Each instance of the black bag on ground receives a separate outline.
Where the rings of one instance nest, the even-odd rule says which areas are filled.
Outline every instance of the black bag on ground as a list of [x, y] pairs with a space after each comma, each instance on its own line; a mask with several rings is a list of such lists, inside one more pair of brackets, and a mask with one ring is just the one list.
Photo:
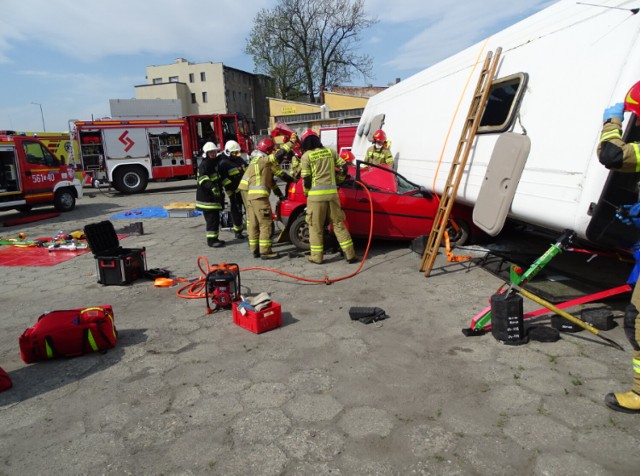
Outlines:
[[349, 309], [349, 313], [351, 320], [357, 320], [365, 324], [382, 320], [389, 318], [389, 317], [384, 310], [378, 307], [352, 307]]

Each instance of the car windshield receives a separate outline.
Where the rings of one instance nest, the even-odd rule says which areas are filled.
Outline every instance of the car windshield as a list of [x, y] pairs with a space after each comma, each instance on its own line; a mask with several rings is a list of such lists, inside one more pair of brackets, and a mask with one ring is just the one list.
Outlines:
[[402, 194], [406, 193], [410, 191], [419, 190], [420, 188], [419, 186], [407, 180], [400, 175], [396, 174], [397, 186], [397, 193]]

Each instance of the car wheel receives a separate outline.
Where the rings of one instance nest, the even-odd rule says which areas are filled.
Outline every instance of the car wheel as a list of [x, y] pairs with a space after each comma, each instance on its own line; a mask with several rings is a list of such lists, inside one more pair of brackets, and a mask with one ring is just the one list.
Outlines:
[[458, 227], [457, 231], [451, 224], [448, 225], [446, 230], [449, 235], [449, 238], [451, 246], [462, 246], [468, 243], [470, 236], [470, 229], [468, 224], [464, 220], [456, 219], [454, 220]]
[[123, 166], [115, 170], [113, 182], [115, 188], [122, 193], [127, 194], [133, 194], [143, 192], [146, 188], [148, 182], [147, 171], [141, 167], [133, 166]]
[[75, 206], [76, 201], [74, 193], [67, 189], [61, 189], [56, 192], [54, 198], [54, 206], [56, 210], [63, 212], [67, 212], [73, 210]]
[[299, 249], [303, 251], [307, 251], [310, 250], [309, 233], [309, 228], [306, 222], [306, 214], [304, 213], [299, 214], [292, 223], [289, 230], [289, 236], [292, 243]]

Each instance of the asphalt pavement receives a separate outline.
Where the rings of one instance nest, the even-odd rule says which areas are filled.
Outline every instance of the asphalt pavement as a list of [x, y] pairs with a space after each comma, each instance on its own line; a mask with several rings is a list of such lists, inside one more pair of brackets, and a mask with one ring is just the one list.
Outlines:
[[[330, 284], [326, 282], [353, 274], [360, 267], [329, 254], [324, 265], [311, 264], [288, 244], [274, 246], [284, 257], [265, 262], [250, 255], [246, 241], [234, 239], [232, 231], [221, 231], [225, 248], [207, 248], [203, 217], [138, 219], [133, 214], [130, 220], [112, 220], [116, 229], [142, 220], [145, 234], [122, 239], [122, 247], [146, 247], [147, 268], [167, 268], [175, 278], [196, 279], [204, 275], [199, 267], [223, 262], [239, 264], [243, 296], [267, 292], [282, 306], [283, 326], [258, 335], [234, 324], [230, 309], [207, 315], [204, 300], [179, 298], [178, 287], [158, 288], [144, 278], [124, 287], [97, 284], [96, 265], [91, 252], [51, 267], [0, 266], [0, 366], [10, 373], [15, 387], [0, 394], [0, 475], [153, 474], [288, 475], [638, 475], [640, 436], [640, 416], [615, 413], [602, 403], [606, 392], [628, 390], [631, 382], [631, 350], [620, 325], [602, 334], [624, 346], [622, 353], [585, 331], [566, 335], [554, 343], [531, 342], [518, 346], [503, 345], [490, 335], [465, 337], [462, 332], [503, 282], [480, 265], [485, 248], [473, 248], [471, 262], [450, 263], [440, 254], [429, 278], [418, 271], [421, 257], [402, 242], [374, 242], [358, 274]], [[26, 365], [20, 360], [18, 338], [44, 311], [101, 305], [112, 304], [119, 333], [117, 346], [107, 352]], [[152, 184], [144, 194], [128, 196], [88, 189], [74, 211], [43, 221], [0, 229], [0, 236], [13, 239], [21, 231], [31, 238], [68, 233], [132, 209], [195, 201], [193, 181]], [[390, 318], [369, 325], [349, 319], [351, 306], [380, 307]], [[625, 299], [607, 301], [619, 325]], [[602, 268], [602, 257], [586, 262], [581, 263], [595, 273]], [[0, 212], [0, 222], [19, 215], [12, 212]], [[356, 250], [363, 256], [367, 242], [357, 241]], [[524, 300], [525, 312], [539, 306]], [[548, 315], [536, 323], [548, 326]]]

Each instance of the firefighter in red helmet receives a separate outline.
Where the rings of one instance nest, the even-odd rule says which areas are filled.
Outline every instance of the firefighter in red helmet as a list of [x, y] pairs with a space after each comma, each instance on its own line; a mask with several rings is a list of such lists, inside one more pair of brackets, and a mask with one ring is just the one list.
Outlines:
[[385, 164], [392, 168], [393, 168], [394, 162], [392, 154], [388, 146], [387, 138], [385, 132], [379, 128], [373, 135], [372, 140], [373, 144], [367, 151], [365, 157], [365, 162], [376, 165]]
[[[605, 109], [603, 118], [604, 124], [598, 148], [598, 159], [608, 169], [619, 172], [634, 173], [640, 171], [640, 142], [626, 143], [622, 140], [622, 124], [625, 111], [633, 113], [636, 127], [640, 126], [640, 80], [628, 92], [625, 98], [625, 102], [616, 104]], [[633, 382], [630, 392], [610, 393], [606, 395], [605, 400], [606, 405], [614, 410], [627, 413], [640, 413], [640, 318], [638, 312], [640, 308], [640, 285], [636, 282], [631, 298], [631, 304], [625, 309], [624, 324], [625, 333], [633, 348]], [[626, 223], [640, 229], [640, 202], [626, 206], [628, 213], [621, 219]], [[630, 282], [637, 278], [637, 269], [640, 263], [640, 247], [636, 244], [634, 256], [636, 260], [636, 268], [632, 274], [635, 278], [630, 278]]]
[[271, 238], [273, 219], [269, 198], [271, 191], [281, 200], [284, 196], [273, 177], [278, 177], [289, 184], [294, 180], [279, 167], [285, 155], [280, 155], [277, 159], [274, 153], [275, 143], [269, 137], [261, 140], [251, 155], [252, 158], [247, 168], [238, 188], [241, 192], [247, 214], [247, 226], [249, 247], [255, 258], [260, 257], [265, 260], [278, 258], [280, 254], [272, 252], [272, 242]]
[[317, 134], [309, 129], [301, 136], [302, 148], [304, 152], [301, 158], [301, 177], [303, 178], [304, 192], [307, 197], [307, 205], [306, 220], [309, 226], [309, 235], [311, 252], [308, 258], [313, 263], [322, 264], [324, 255], [323, 232], [327, 220], [333, 227], [333, 231], [348, 263], [358, 262], [351, 236], [344, 223], [346, 217], [341, 207], [337, 189], [336, 168], [340, 167], [345, 175], [347, 166], [334, 150], [323, 146]]

